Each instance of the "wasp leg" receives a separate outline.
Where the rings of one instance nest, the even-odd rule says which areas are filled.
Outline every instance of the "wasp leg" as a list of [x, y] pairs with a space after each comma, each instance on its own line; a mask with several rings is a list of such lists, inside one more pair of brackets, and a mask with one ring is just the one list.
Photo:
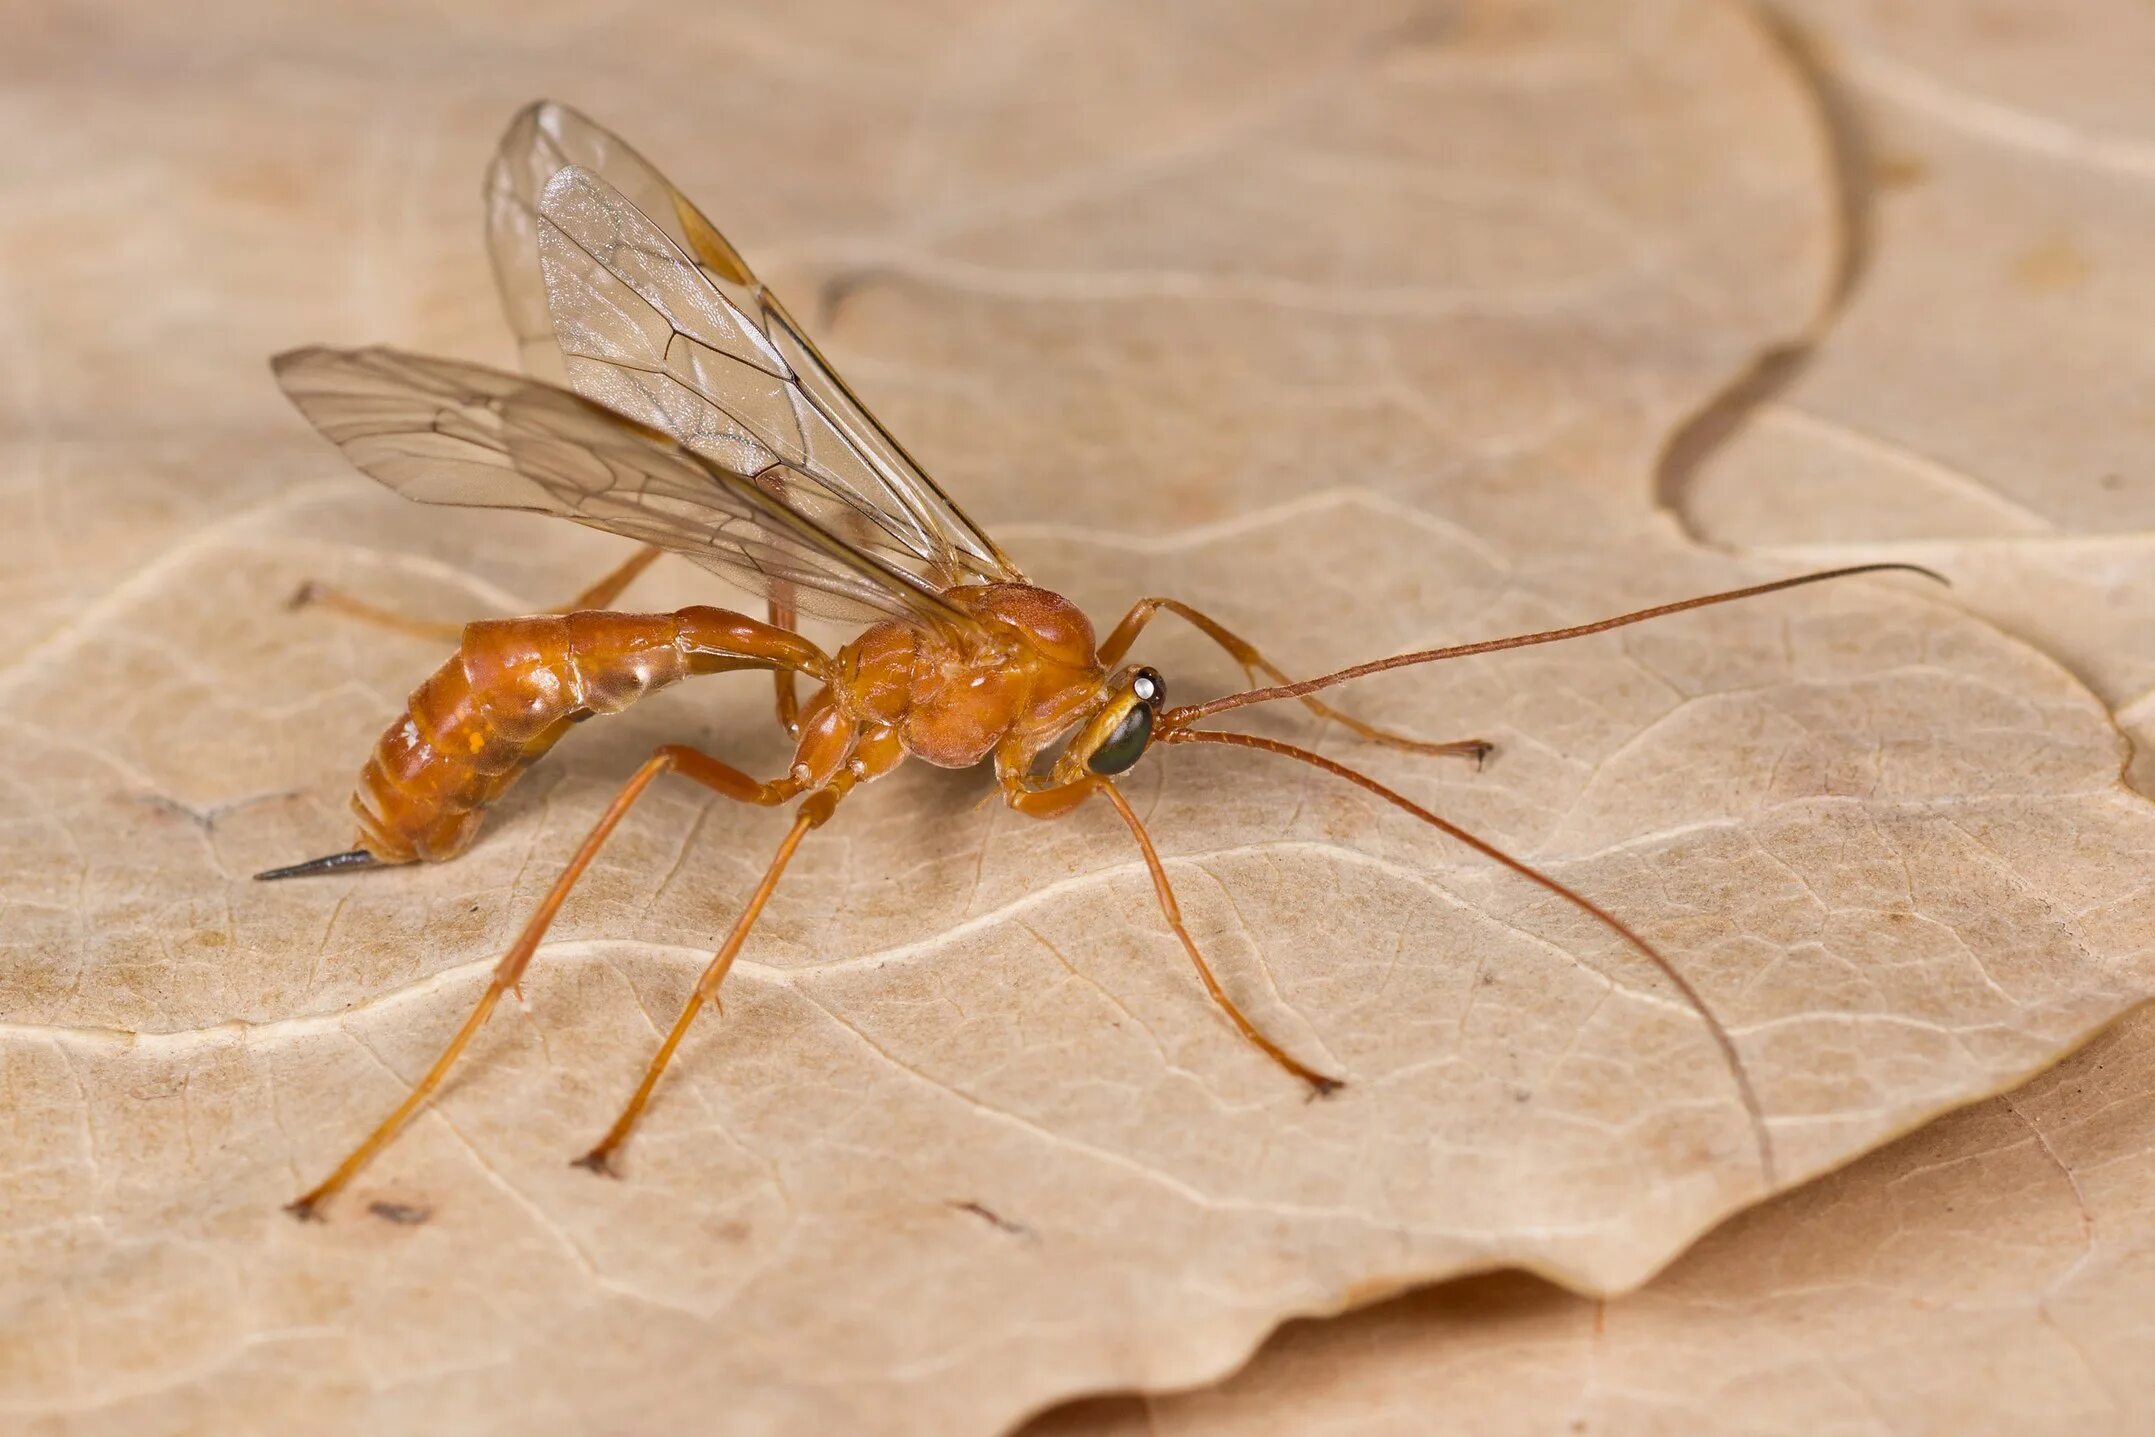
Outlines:
[[695, 749], [670, 744], [655, 751], [621, 789], [526, 924], [513, 946], [502, 956], [475, 1007], [431, 1067], [401, 1103], [322, 1182], [289, 1205], [287, 1210], [303, 1220], [317, 1217], [321, 1205], [348, 1184], [395, 1136], [441, 1085], [455, 1062], [488, 1018], [503, 993], [516, 986], [559, 909], [611, 833], [655, 779], [670, 770], [732, 800], [768, 806], [784, 803], [801, 792], [806, 783], [791, 776], [765, 783]]
[[[773, 670], [777, 720], [786, 735], [798, 738], [800, 731], [800, 705], [796, 689], [794, 671], [778, 667]], [[775, 628], [793, 631], [796, 627], [797, 615], [792, 607], [773, 598], [769, 603], [769, 622]]]
[[[370, 625], [417, 637], [453, 643], [460, 641], [464, 624], [447, 621], [423, 619], [383, 608], [311, 579], [301, 584], [288, 602], [289, 609], [317, 606]], [[610, 609], [623, 591], [665, 551], [655, 546], [646, 545], [566, 604], [543, 611], [551, 614]]]
[[757, 888], [751, 895], [731, 932], [701, 976], [625, 1107], [599, 1143], [573, 1163], [596, 1173], [614, 1175], [613, 1156], [629, 1137], [686, 1032], [704, 1004], [715, 995], [803, 837], [826, 822], [854, 781], [852, 773], [840, 772], [828, 786], [815, 792], [803, 803]]
[[1243, 1037], [1286, 1072], [1308, 1084], [1315, 1096], [1326, 1096], [1344, 1086], [1343, 1081], [1318, 1072], [1301, 1063], [1263, 1033], [1224, 990], [1184, 922], [1166, 871], [1141, 821], [1113, 783], [1104, 777], [1090, 776], [1047, 788], [1027, 789], [1015, 774], [1003, 778], [1004, 799], [1015, 811], [1039, 818], [1060, 817], [1097, 792], [1106, 794], [1139, 845], [1165, 919], [1187, 953], [1205, 989]]

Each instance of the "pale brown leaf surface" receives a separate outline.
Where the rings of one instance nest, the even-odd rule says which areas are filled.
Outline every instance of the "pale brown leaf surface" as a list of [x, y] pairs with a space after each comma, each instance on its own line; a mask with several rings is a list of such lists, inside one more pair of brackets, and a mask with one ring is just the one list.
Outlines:
[[1900, 556], [1953, 571], [1957, 600], [2059, 657], [2109, 703], [2141, 741], [2136, 777], [2148, 788], [2155, 714], [2155, 400], [2155, 274], [2145, 261], [2155, 238], [2155, 14], [2132, 0], [2086, 0], [2066, 7], [2028, 0], [1971, 7], [1894, 7], [1840, 0], [1793, 0], [1782, 8], [1813, 45], [1847, 123], [1857, 281], [1819, 349], [1672, 496], [1687, 526], [1706, 540], [1803, 563]]
[[2154, 1324], [2146, 1297], [2155, 1273], [2155, 1022], [2144, 1009], [2026, 1088], [1947, 1117], [1841, 1172], [1741, 1216], [1706, 1238], [1641, 1293], [1599, 1305], [1515, 1273], [1456, 1282], [1329, 1322], [1293, 1324], [1221, 1389], [1141, 1404], [1129, 1399], [1079, 1404], [1025, 1428], [1026, 1437], [1413, 1437], [1438, 1429], [1490, 1434], [1817, 1433], [2143, 1433], [2155, 1405]]
[[[2123, 748], [2102, 707], [2061, 668], [1911, 585], [1852, 585], [1370, 685], [1356, 703], [1380, 721], [1503, 745], [1484, 775], [1359, 750], [1288, 715], [1262, 721], [1369, 767], [1606, 902], [1666, 947], [1734, 1035], [1762, 1109], [1755, 1123], [1698, 1014], [1609, 934], [1355, 795], [1239, 755], [1159, 755], [1130, 781], [1226, 980], [1289, 1044], [1349, 1076], [1339, 1098], [1309, 1105], [1204, 1005], [1111, 818], [1039, 826], [978, 806], [978, 780], [907, 772], [868, 792], [807, 849], [611, 1186], [565, 1166], [612, 1111], [777, 834], [769, 820], [663, 790], [624, 828], [453, 1088], [319, 1229], [275, 1210], [383, 1110], [461, 1016], [491, 959], [609, 792], [653, 742], [688, 737], [761, 769], [783, 761], [759, 685], [683, 690], [576, 737], [463, 861], [437, 869], [260, 889], [243, 875], [342, 840], [341, 795], [370, 738], [437, 653], [279, 604], [308, 575], [438, 614], [534, 607], [575, 588], [617, 552], [564, 526], [418, 512], [349, 477], [280, 410], [259, 358], [291, 342], [378, 339], [496, 359], [507, 349], [478, 256], [476, 177], [498, 125], [529, 94], [559, 92], [628, 133], [730, 227], [896, 428], [1031, 569], [1103, 618], [1165, 587], [1257, 636], [1291, 667], [1543, 625], [1764, 576], [1678, 539], [1646, 506], [1654, 460], [1681, 419], [1814, 314], [1836, 258], [1826, 154], [1806, 90], [1745, 11], [1672, 3], [1601, 7], [1115, 9], [666, 21], [666, 44], [637, 49], [638, 13], [444, 23], [227, 11], [216, 23], [80, 11], [29, 36], [6, 100], [31, 147], [8, 218], [10, 527], [39, 536], [10, 568], [8, 898], [0, 1062], [21, 1159], [6, 1166], [6, 1410], [53, 1431], [643, 1429], [720, 1412], [729, 1430], [987, 1431], [1074, 1391], [1211, 1378], [1280, 1320], [1467, 1268], [1523, 1264], [1590, 1291], [1631, 1286], [1732, 1209], [1790, 1183], [2036, 1070], [2147, 989], [2149, 811], [2115, 781]], [[1145, 645], [1180, 695], [1228, 684], [1220, 657], [1166, 628]], [[710, 596], [690, 575], [662, 574], [638, 602]]]
[[[2155, 295], [2143, 257], [2155, 244], [2155, 30], [2145, 6], [2106, 3], [1907, 7], [1803, 2], [1784, 5], [1844, 121], [1856, 251], [1846, 308], [1829, 317], [1815, 350], [1696, 466], [1673, 496], [1686, 523], [1708, 539], [1798, 563], [1910, 558], [1951, 572], [1955, 600], [2047, 649], [2111, 703], [2137, 741], [2143, 789], [2155, 730], [2155, 407]], [[1218, 1394], [1075, 1408], [1028, 1430], [1037, 1436], [1426, 1432], [1434, 1421], [1474, 1432], [2144, 1433], [2155, 1410], [2148, 1296], [2155, 1245], [2155, 1021], [2142, 1012], [2045, 1076], [1730, 1223], [1640, 1293], [1599, 1306], [1517, 1276], [1453, 1284], [1338, 1323], [1295, 1326]]]

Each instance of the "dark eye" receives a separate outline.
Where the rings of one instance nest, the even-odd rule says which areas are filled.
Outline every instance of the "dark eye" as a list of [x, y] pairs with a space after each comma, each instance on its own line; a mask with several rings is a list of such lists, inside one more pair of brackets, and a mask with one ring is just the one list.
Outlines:
[[1157, 710], [1164, 701], [1164, 683], [1157, 672], [1149, 668], [1141, 668], [1134, 673], [1131, 680], [1131, 693], [1143, 704]]
[[1087, 761], [1088, 768], [1098, 775], [1113, 775], [1129, 769], [1141, 756], [1149, 743], [1154, 721], [1153, 710], [1143, 702], [1132, 706]]

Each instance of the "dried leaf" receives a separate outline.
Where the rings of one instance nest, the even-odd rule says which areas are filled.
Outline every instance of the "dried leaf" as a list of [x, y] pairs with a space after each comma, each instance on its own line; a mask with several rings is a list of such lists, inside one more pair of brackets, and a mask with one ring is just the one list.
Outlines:
[[[1819, 348], [1687, 477], [1673, 497], [1688, 528], [1710, 542], [1802, 563], [1904, 558], [1952, 571], [1956, 600], [2064, 661], [2144, 739], [2155, 738], [2155, 628], [2146, 599], [2155, 576], [2155, 282], [2143, 259], [2155, 242], [2155, 97], [2144, 77], [2155, 52], [2155, 16], [2131, 0], [2104, 0], [2062, 9], [2039, 0], [1926, 10], [1824, 0], [1788, 0], [1781, 7], [1814, 47], [1846, 132], [1854, 279]], [[2140, 743], [2141, 787], [2155, 783], [2148, 742]]]
[[2155, 1148], [2155, 1015], [2143, 1010], [2022, 1090], [1949, 1116], [1846, 1170], [1732, 1220], [1639, 1294], [1600, 1305], [1515, 1273], [1444, 1285], [1359, 1314], [1288, 1327], [1251, 1366], [1217, 1390], [1141, 1403], [1131, 1398], [1075, 1405], [1025, 1429], [1025, 1437], [1387, 1437], [1426, 1433], [1439, 1413], [1445, 1427], [1480, 1433], [1902, 1432], [2140, 1434], [2155, 1406], [2146, 1295], [2155, 1270]]
[[[1800, 0], [1784, 5], [1842, 117], [1857, 246], [1845, 307], [1820, 326], [1818, 343], [1687, 473], [1673, 496], [1686, 523], [1710, 540], [1799, 563], [1910, 559], [1950, 571], [1955, 600], [2046, 649], [2110, 702], [2139, 741], [2141, 788], [2155, 775], [2155, 469], [2149, 468], [2155, 293], [2140, 257], [2155, 243], [2155, 115], [2145, 77], [2155, 46], [2146, 8], [2128, 4], [1895, 7]], [[1514, 1275], [1457, 1283], [1342, 1321], [1294, 1326], [1223, 1390], [1140, 1405], [1126, 1400], [1075, 1407], [1026, 1430], [1029, 1437], [1421, 1433], [1437, 1409], [1448, 1426], [1478, 1432], [1891, 1431], [2141, 1433], [2155, 1410], [2146, 1319], [2155, 1170], [2146, 1139], [2155, 1111], [2155, 1017], [2144, 1010], [2052, 1072], [1728, 1224], [1640, 1293], [1600, 1306]]]
[[[0, 1388], [11, 1411], [72, 1431], [653, 1428], [717, 1410], [742, 1430], [986, 1431], [1073, 1391], [1216, 1375], [1280, 1320], [1467, 1268], [1524, 1264], [1591, 1291], [1634, 1285], [1722, 1215], [2041, 1067], [2146, 989], [2148, 805], [2116, 784], [2122, 746], [2100, 705], [2059, 669], [1927, 593], [1858, 584], [1368, 685], [1355, 702], [1380, 721], [1504, 746], [1485, 775], [1401, 760], [1272, 716], [1604, 900], [1667, 950], [1734, 1036], [1759, 1112], [1667, 980], [1593, 924], [1355, 794], [1209, 752], [1154, 758], [1131, 782], [1226, 980], [1286, 1042], [1350, 1077], [1339, 1098], [1312, 1105], [1228, 1032], [1195, 987], [1111, 818], [1038, 825], [987, 810], [978, 781], [910, 772], [878, 784], [802, 854], [713, 1020], [697, 1029], [616, 1186], [565, 1166], [614, 1108], [777, 834], [768, 819], [663, 790], [624, 828], [455, 1084], [322, 1229], [293, 1226], [275, 1208], [365, 1128], [461, 1019], [492, 957], [619, 779], [654, 742], [687, 737], [761, 769], [783, 760], [754, 685], [679, 690], [576, 738], [453, 866], [263, 889], [241, 875], [342, 839], [341, 793], [372, 734], [437, 653], [279, 604], [304, 576], [442, 614], [549, 603], [612, 557], [602, 541], [552, 526], [418, 513], [347, 477], [278, 410], [258, 356], [291, 341], [381, 339], [499, 358], [469, 191], [495, 124], [526, 94], [564, 88], [659, 157], [790, 293], [817, 292], [835, 358], [1000, 539], [1099, 617], [1165, 587], [1258, 636], [1289, 668], [1584, 617], [1759, 575], [1675, 537], [1646, 511], [1646, 474], [1681, 418], [1812, 315], [1836, 253], [1817, 119], [1781, 52], [1740, 8], [1666, 2], [1622, 8], [1490, 3], [1415, 20], [1315, 6], [970, 13], [686, 22], [620, 14], [504, 63], [494, 29], [227, 12], [206, 73], [160, 69], [169, 36], [31, 35], [44, 79], [14, 96], [39, 146], [2, 249], [26, 284], [14, 529], [170, 466], [168, 498], [119, 539], [54, 536], [10, 587], [43, 595], [0, 694], [11, 750], [0, 1070], [24, 1155], [0, 1179], [11, 1222]], [[1145, 647], [1183, 695], [1232, 681], [1220, 656], [1164, 628]], [[710, 594], [676, 573], [638, 591], [652, 605]]]

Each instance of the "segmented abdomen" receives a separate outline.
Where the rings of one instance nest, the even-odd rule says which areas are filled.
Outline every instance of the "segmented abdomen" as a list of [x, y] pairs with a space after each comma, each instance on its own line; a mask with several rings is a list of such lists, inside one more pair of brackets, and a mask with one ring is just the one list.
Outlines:
[[385, 863], [453, 858], [474, 840], [486, 808], [577, 722], [594, 714], [611, 713], [691, 674], [758, 665], [756, 659], [711, 653], [706, 641], [712, 628], [762, 627], [738, 614], [692, 608], [673, 615], [599, 612], [481, 621], [466, 626], [458, 651], [412, 693], [407, 710], [386, 729], [361, 773], [351, 804], [360, 824], [359, 844]]

